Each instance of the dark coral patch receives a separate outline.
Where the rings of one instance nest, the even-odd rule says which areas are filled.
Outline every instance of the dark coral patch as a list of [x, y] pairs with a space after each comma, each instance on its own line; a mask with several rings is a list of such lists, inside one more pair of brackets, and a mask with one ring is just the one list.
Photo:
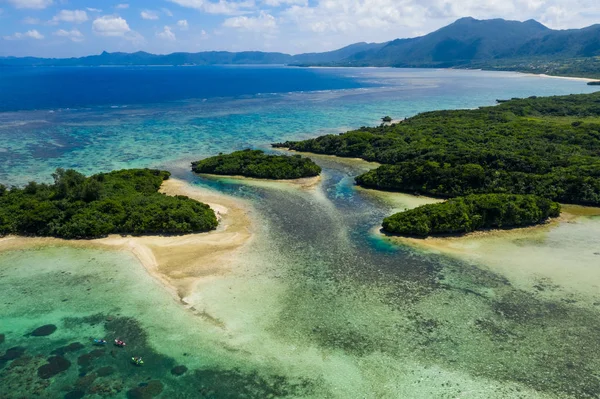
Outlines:
[[157, 396], [161, 394], [163, 390], [163, 384], [157, 380], [153, 380], [143, 385], [132, 389], [127, 392], [127, 399], [149, 399]]
[[5, 334], [0, 334], [0, 344], [3, 344], [5, 340]]
[[57, 326], [52, 324], [48, 324], [40, 327], [34, 330], [30, 335], [31, 336], [39, 337], [43, 336], [47, 336], [52, 334], [57, 330]]
[[48, 379], [56, 375], [69, 369], [71, 365], [70, 361], [61, 356], [53, 356], [48, 359], [48, 363], [38, 368], [38, 376], [43, 379]]
[[188, 369], [187, 367], [183, 365], [178, 365], [180, 366], [176, 366], [171, 369], [171, 374], [178, 376], [180, 376], [184, 374], [188, 371]]
[[66, 353], [75, 352], [80, 350], [84, 348], [85, 346], [79, 342], [75, 342], [63, 347], [60, 347], [51, 352], [52, 354], [59, 355], [63, 355]]
[[10, 361], [18, 358], [23, 355], [26, 349], [22, 347], [14, 347], [7, 350], [4, 355], [0, 357], [0, 363]]

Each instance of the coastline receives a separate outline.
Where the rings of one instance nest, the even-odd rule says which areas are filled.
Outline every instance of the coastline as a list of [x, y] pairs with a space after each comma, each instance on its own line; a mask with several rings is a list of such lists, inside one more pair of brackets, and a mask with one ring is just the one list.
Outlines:
[[552, 228], [567, 223], [574, 223], [579, 217], [600, 216], [600, 208], [574, 205], [562, 205], [563, 209], [559, 217], [550, 219], [543, 223], [538, 225], [529, 226], [505, 229], [491, 229], [476, 231], [461, 235], [451, 236], [433, 236], [421, 238], [387, 235], [381, 232], [377, 226], [376, 230], [376, 234], [386, 239], [398, 244], [403, 244], [418, 248], [438, 251], [450, 254], [459, 254], [469, 252], [470, 247], [461, 245], [474, 239], [499, 239], [503, 238], [525, 236], [529, 234], [549, 231]]
[[597, 81], [597, 79], [579, 77], [561, 76], [556, 75], [538, 74], [523, 72], [516, 72], [527, 75], [532, 75], [544, 78], [564, 79], [569, 80], [587, 82]]
[[[372, 236], [394, 245], [403, 246], [419, 253], [456, 260], [465, 265], [480, 267], [507, 278], [511, 285], [544, 298], [551, 298], [555, 300], [572, 300], [577, 302], [577, 306], [595, 306], [599, 303], [598, 292], [600, 285], [600, 270], [598, 264], [600, 254], [594, 240], [600, 230], [600, 208], [585, 207], [566, 205], [560, 217], [541, 225], [503, 230], [489, 230], [470, 233], [466, 235], [453, 237], [431, 237], [423, 239], [386, 236], [380, 232], [378, 226], [371, 231]], [[451, 263], [447, 265], [451, 269], [456, 266]]]
[[205, 189], [194, 187], [181, 180], [171, 178], [163, 183], [159, 192], [169, 195], [182, 195], [208, 204], [215, 212], [219, 220], [219, 226], [216, 231], [179, 236], [129, 236], [111, 235], [105, 238], [89, 240], [67, 240], [49, 237], [34, 237], [8, 236], [0, 239], [0, 252], [14, 250], [24, 250], [50, 246], [67, 246], [75, 248], [90, 248], [127, 251], [133, 254], [149, 274], [158, 281], [172, 294], [175, 299], [183, 304], [187, 304], [186, 298], [203, 278], [213, 277], [227, 273], [229, 262], [236, 252], [250, 242], [253, 237], [253, 222], [249, 206], [241, 200], [237, 199]]

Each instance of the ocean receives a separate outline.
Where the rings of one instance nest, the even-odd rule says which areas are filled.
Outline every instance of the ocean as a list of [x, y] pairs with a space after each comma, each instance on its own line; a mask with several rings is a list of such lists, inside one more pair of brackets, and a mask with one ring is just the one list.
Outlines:
[[[20, 68], [0, 70], [0, 184], [21, 186], [31, 180], [50, 181], [54, 168], [75, 168], [88, 174], [128, 167], [163, 167], [195, 187], [226, 195], [247, 204], [249, 217], [255, 221], [252, 240], [230, 257], [226, 265], [200, 265], [208, 270], [182, 306], [129, 252], [54, 243], [0, 252], [0, 397], [89, 398], [495, 398], [595, 398], [600, 389], [597, 377], [600, 361], [593, 353], [600, 327], [599, 297], [600, 271], [595, 239], [600, 233], [600, 218], [588, 217], [526, 235], [508, 234], [496, 239], [474, 239], [456, 247], [455, 255], [396, 244], [376, 233], [382, 218], [394, 211], [414, 206], [425, 199], [356, 188], [352, 178], [373, 166], [363, 162], [319, 156], [313, 158], [324, 169], [321, 181], [313, 188], [192, 175], [188, 163], [210, 155], [245, 148], [269, 148], [270, 143], [311, 137], [379, 123], [385, 114], [399, 120], [427, 110], [482, 107], [495, 104], [496, 99], [592, 92], [584, 81], [485, 71], [370, 68], [345, 69], [297, 68], [277, 66], [206, 67]], [[127, 349], [90, 346], [96, 337], [120, 337], [128, 341]], [[58, 354], [70, 365], [51, 363], [57, 373], [49, 379], [41, 378], [39, 369]], [[51, 336], [30, 336], [36, 328], [50, 323], [58, 328]], [[130, 356], [144, 356], [144, 367], [132, 366]]]

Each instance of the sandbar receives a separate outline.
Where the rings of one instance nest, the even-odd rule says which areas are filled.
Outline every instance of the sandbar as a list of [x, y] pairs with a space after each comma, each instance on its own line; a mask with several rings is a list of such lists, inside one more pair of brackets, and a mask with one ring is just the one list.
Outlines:
[[135, 256], [150, 274], [164, 285], [178, 301], [187, 304], [186, 297], [191, 294], [198, 283], [203, 279], [213, 278], [228, 273], [231, 261], [238, 253], [240, 249], [249, 243], [253, 237], [253, 223], [251, 207], [244, 201], [202, 188], [193, 186], [181, 180], [171, 178], [163, 183], [159, 192], [169, 195], [182, 195], [208, 204], [215, 212], [219, 220], [219, 227], [213, 232], [176, 236], [131, 236], [111, 235], [105, 238], [88, 240], [69, 240], [46, 237], [34, 237], [8, 236], [0, 239], [0, 251], [33, 249], [44, 246], [67, 246], [79, 248], [99, 248], [129, 251]]
[[318, 186], [321, 181], [321, 175], [312, 177], [293, 179], [265, 179], [249, 177], [238, 175], [222, 175], [199, 173], [198, 175], [209, 179], [225, 181], [238, 181], [241, 183], [247, 184], [259, 187], [272, 187], [270, 188], [286, 185], [289, 187], [293, 187], [303, 189], [312, 189]]

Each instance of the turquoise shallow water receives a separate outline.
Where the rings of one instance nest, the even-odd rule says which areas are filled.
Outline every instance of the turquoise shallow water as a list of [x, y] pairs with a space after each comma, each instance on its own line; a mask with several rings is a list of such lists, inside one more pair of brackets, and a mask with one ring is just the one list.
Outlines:
[[[399, 119], [427, 109], [469, 107], [492, 104], [496, 98], [590, 91], [582, 82], [517, 75], [469, 71], [358, 69], [328, 72], [375, 87], [331, 91], [250, 95], [243, 98], [210, 98], [112, 108], [100, 105], [86, 109], [1, 112], [0, 178], [12, 185], [47, 178], [54, 167], [76, 167], [88, 172], [135, 166], [166, 166], [180, 178], [248, 201], [258, 222], [255, 240], [227, 265], [230, 272], [205, 280], [189, 299], [196, 311], [186, 310], [127, 253], [63, 247], [50, 247], [0, 253], [0, 382], [0, 398], [43, 397], [272, 398], [597, 398], [600, 391], [598, 333], [600, 327], [598, 286], [600, 278], [593, 242], [600, 220], [591, 217], [532, 237], [497, 245], [497, 263], [489, 262], [473, 248], [474, 257], [464, 260], [394, 245], [373, 235], [373, 228], [398, 205], [353, 186], [353, 177], [369, 166], [315, 157], [324, 170], [322, 182], [312, 191], [285, 186], [248, 184], [232, 179], [205, 179], [191, 175], [186, 163], [201, 156], [248, 146], [266, 147], [269, 143], [374, 123], [386, 113]], [[121, 338], [129, 342], [126, 348], [91, 346], [92, 337]], [[50, 323], [58, 328], [51, 335], [38, 337], [28, 335], [37, 328]], [[38, 370], [48, 364], [65, 369], [45, 380]], [[141, 369], [130, 364], [130, 356], [143, 356], [147, 363]], [[171, 372], [176, 365], [185, 365], [189, 370], [180, 377]], [[578, 274], [576, 279], [552, 272], [562, 268]], [[532, 268], [526, 283], [517, 271]], [[587, 289], [579, 292], [574, 281], [587, 281]]]
[[[367, 69], [349, 69], [323, 70], [315, 69], [310, 72], [316, 74], [334, 75], [348, 86], [362, 85], [367, 87], [355, 89], [287, 92], [279, 93], [257, 92], [235, 97], [211, 97], [146, 104], [107, 104], [69, 108], [53, 108], [12, 112], [0, 112], [0, 182], [11, 184], [23, 184], [33, 179], [48, 179], [55, 167], [73, 167], [88, 173], [134, 166], [167, 166], [179, 161], [186, 163], [200, 157], [247, 147], [263, 147], [272, 142], [309, 137], [378, 123], [380, 117], [388, 114], [398, 119], [433, 109], [469, 108], [494, 104], [496, 99], [530, 96], [590, 92], [594, 89], [580, 81], [544, 78], [512, 73], [496, 73], [475, 71]], [[290, 73], [278, 78], [283, 80], [298, 79], [295, 68], [275, 68]]]

